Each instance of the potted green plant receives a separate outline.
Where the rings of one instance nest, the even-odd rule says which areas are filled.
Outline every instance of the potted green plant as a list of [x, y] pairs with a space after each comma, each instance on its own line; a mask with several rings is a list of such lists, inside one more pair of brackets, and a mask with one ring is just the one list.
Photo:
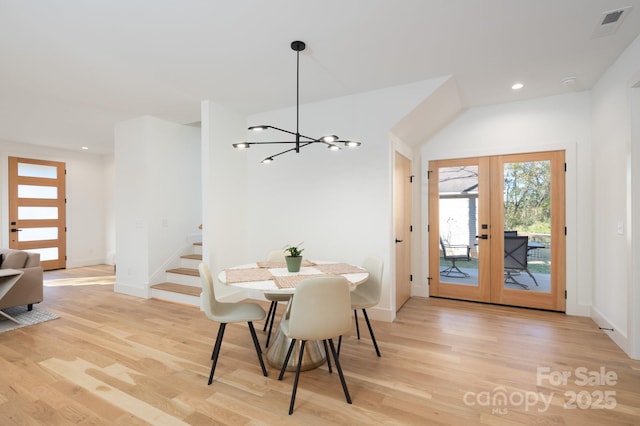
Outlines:
[[302, 259], [301, 253], [305, 250], [300, 248], [302, 242], [295, 245], [287, 245], [284, 249], [284, 251], [289, 254], [285, 256], [285, 260], [287, 265], [288, 272], [299, 272], [301, 267]]

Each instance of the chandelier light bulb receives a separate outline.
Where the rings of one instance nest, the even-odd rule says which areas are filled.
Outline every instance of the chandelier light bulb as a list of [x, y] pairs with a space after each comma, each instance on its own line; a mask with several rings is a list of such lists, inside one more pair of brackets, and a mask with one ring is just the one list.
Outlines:
[[339, 139], [338, 136], [334, 135], [328, 135], [320, 138], [321, 141], [330, 143], [333, 142], [337, 141]]

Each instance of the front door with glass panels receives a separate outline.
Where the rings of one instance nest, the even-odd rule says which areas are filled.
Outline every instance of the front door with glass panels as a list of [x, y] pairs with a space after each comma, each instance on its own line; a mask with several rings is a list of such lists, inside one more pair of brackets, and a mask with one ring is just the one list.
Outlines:
[[9, 157], [9, 248], [40, 253], [43, 269], [48, 270], [66, 268], [66, 262], [65, 163], [13, 157]]
[[429, 214], [430, 294], [435, 296], [563, 311], [565, 307], [565, 227], [564, 185], [564, 151], [473, 158], [429, 162]]

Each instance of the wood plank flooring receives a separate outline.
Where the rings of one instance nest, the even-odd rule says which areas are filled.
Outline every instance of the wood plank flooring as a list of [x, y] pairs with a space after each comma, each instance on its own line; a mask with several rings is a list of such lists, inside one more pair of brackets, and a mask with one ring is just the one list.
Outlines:
[[[358, 342], [354, 331], [344, 339], [340, 358], [354, 404], [346, 404], [336, 372], [329, 374], [326, 366], [301, 373], [294, 415], [287, 415], [293, 376], [290, 372], [279, 382], [276, 369], [268, 367], [269, 377], [262, 377], [247, 325], [231, 325], [227, 327], [214, 382], [207, 387], [211, 353], [218, 325], [207, 319], [199, 309], [155, 300], [147, 300], [113, 293], [113, 267], [101, 266], [46, 273], [45, 301], [35, 307], [57, 313], [62, 318], [0, 334], [0, 425], [55, 425], [78, 424], [117, 425], [197, 425], [346, 424], [471, 425], [477, 424], [612, 425], [640, 425], [640, 361], [632, 361], [589, 319], [560, 314], [439, 299], [411, 298], [398, 314], [395, 323], [372, 322], [383, 357], [376, 357], [364, 323], [360, 322], [363, 338]], [[256, 327], [262, 346], [266, 337], [259, 322]], [[560, 380], [563, 371], [570, 375], [565, 382]]]

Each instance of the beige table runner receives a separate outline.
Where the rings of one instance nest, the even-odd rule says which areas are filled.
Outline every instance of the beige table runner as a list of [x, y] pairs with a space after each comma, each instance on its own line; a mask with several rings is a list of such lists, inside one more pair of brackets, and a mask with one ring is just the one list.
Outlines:
[[298, 283], [303, 280], [309, 278], [319, 275], [293, 275], [291, 276], [274, 276], [273, 278], [278, 288], [282, 289], [283, 288], [295, 288]]
[[[270, 261], [258, 261], [257, 264], [259, 268], [283, 268], [287, 267], [286, 262]], [[310, 266], [314, 266], [315, 264], [314, 262], [304, 259], [303, 260], [301, 266], [306, 267]]]
[[254, 268], [249, 269], [225, 269], [226, 284], [233, 283], [255, 281], [265, 281], [273, 279], [272, 275], [268, 269]]
[[[287, 266], [281, 262], [258, 262], [259, 268], [239, 269], [225, 269], [226, 284], [243, 282], [262, 281], [274, 280], [278, 288], [295, 288], [298, 282], [310, 277], [319, 276], [313, 274], [278, 276], [273, 276], [267, 268], [283, 267]], [[307, 260], [309, 266], [313, 266], [324, 274], [337, 275], [353, 273], [366, 273], [367, 271], [359, 267], [344, 263], [324, 264], [316, 264]]]
[[317, 269], [324, 273], [336, 275], [354, 273], [364, 273], [368, 272], [365, 269], [352, 265], [344, 263], [337, 263], [335, 264], [318, 264], [314, 266], [316, 270]]

